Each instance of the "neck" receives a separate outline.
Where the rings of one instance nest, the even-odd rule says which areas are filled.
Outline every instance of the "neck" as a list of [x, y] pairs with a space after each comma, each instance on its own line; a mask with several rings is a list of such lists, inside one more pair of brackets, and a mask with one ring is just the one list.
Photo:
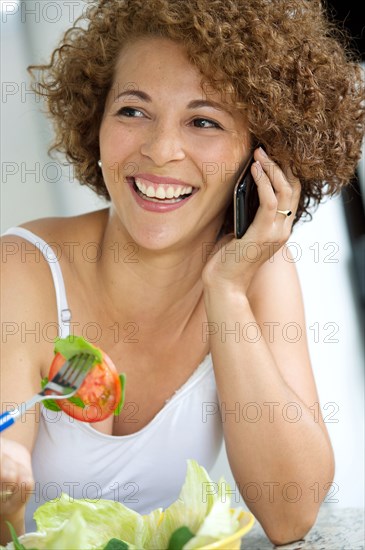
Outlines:
[[218, 232], [217, 227], [211, 227], [195, 241], [177, 248], [159, 251], [144, 249], [136, 244], [121, 224], [116, 223], [109, 214], [101, 240], [102, 256], [97, 265], [96, 282], [98, 290], [107, 310], [111, 311], [120, 319], [140, 324], [152, 331], [169, 330], [180, 325], [182, 331], [201, 300], [203, 291], [201, 274], [208, 257], [205, 253], [214, 242]]

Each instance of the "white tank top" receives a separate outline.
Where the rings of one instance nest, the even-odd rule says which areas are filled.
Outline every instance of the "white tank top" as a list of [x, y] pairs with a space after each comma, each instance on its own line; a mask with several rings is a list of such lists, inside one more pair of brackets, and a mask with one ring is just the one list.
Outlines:
[[[35, 531], [35, 523], [32, 517], [36, 508], [47, 500], [59, 497], [62, 491], [74, 498], [110, 499], [120, 501], [128, 507], [144, 514], [156, 508], [169, 506], [179, 495], [186, 473], [187, 459], [192, 458], [209, 471], [216, 461], [223, 439], [223, 433], [211, 355], [207, 354], [203, 361], [183, 385], [148, 424], [136, 433], [122, 436], [111, 436], [99, 432], [86, 423], [75, 420], [64, 413], [51, 411], [42, 407], [39, 422], [39, 430], [32, 456], [32, 462], [35, 481], [35, 489], [27, 506], [26, 515], [26, 532]], [[70, 333], [69, 324], [71, 319], [60, 265], [51, 247], [43, 240], [24, 228], [11, 228], [5, 234], [18, 236], [29, 241], [41, 250], [51, 269], [56, 293], [60, 337], [65, 337]], [[133, 422], [138, 414], [133, 404], [128, 404], [127, 393], [125, 411], [130, 411], [125, 421]]]

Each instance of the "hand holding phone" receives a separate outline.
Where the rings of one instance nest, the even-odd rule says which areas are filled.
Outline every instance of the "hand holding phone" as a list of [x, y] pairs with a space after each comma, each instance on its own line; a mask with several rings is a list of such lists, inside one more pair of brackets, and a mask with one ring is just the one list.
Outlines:
[[251, 156], [241, 172], [234, 189], [233, 203], [234, 205], [234, 230], [235, 238], [238, 239], [242, 238], [255, 217], [259, 204], [259, 198], [256, 184], [251, 173], [251, 167], [254, 162], [253, 154]]

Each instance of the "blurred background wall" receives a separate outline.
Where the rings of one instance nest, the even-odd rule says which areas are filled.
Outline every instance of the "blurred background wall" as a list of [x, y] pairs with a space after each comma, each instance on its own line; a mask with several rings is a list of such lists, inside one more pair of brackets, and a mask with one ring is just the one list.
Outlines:
[[[355, 271], [352, 253], [352, 244], [347, 225], [342, 196], [325, 202], [315, 214], [312, 222], [302, 224], [295, 229], [290, 242], [291, 251], [295, 259], [302, 286], [306, 311], [307, 332], [313, 367], [320, 396], [320, 406], [330, 433], [336, 456], [336, 472], [335, 483], [327, 500], [328, 506], [364, 506], [364, 337], [363, 308], [360, 301], [358, 275]], [[36, 1], [32, 0], [18, 1], [1, 0], [1, 71], [2, 83], [1, 106], [1, 231], [32, 219], [54, 216], [68, 216], [105, 207], [105, 203], [75, 181], [71, 170], [48, 157], [47, 150], [52, 135], [49, 123], [41, 112], [41, 105], [30, 90], [30, 83], [26, 70], [29, 64], [47, 61], [49, 55], [64, 31], [87, 6], [82, 0]], [[211, 474], [216, 480], [223, 474], [234, 485], [223, 448], [221, 454]], [[364, 186], [364, 167], [359, 167], [360, 185]], [[355, 195], [354, 202], [361, 205], [360, 195]], [[314, 415], [317, 405], [313, 404]]]

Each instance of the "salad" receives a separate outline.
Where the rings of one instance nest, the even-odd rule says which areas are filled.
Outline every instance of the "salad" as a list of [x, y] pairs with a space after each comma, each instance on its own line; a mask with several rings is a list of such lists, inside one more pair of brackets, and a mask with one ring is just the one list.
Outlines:
[[60, 498], [46, 503], [38, 508], [34, 515], [37, 526], [37, 532], [23, 535], [18, 540], [12, 528], [13, 542], [6, 545], [6, 550], [21, 550], [25, 549], [42, 550], [181, 550], [194, 550], [233, 535], [242, 527], [239, 518], [244, 514], [250, 517], [249, 529], [253, 522], [253, 517], [240, 508], [230, 509], [230, 489], [222, 477], [218, 483], [213, 483], [205, 469], [193, 460], [188, 460], [186, 478], [177, 500], [166, 509], [159, 508], [146, 515], [142, 515], [117, 502], [106, 500], [93, 501], [72, 499], [64, 493]]
[[61, 410], [70, 416], [80, 421], [87, 422], [98, 422], [113, 414], [118, 415], [122, 409], [125, 395], [125, 382], [126, 378], [124, 374], [118, 375], [117, 369], [108, 355], [99, 348], [91, 344], [81, 337], [71, 335], [63, 339], [57, 338], [55, 342], [55, 356], [51, 365], [48, 377], [42, 380], [42, 389], [47, 384], [48, 380], [54, 377], [66, 361], [81, 353], [89, 353], [95, 356], [95, 360], [90, 371], [75, 395], [67, 399], [55, 400], [51, 398], [43, 402], [44, 407], [57, 411]]

